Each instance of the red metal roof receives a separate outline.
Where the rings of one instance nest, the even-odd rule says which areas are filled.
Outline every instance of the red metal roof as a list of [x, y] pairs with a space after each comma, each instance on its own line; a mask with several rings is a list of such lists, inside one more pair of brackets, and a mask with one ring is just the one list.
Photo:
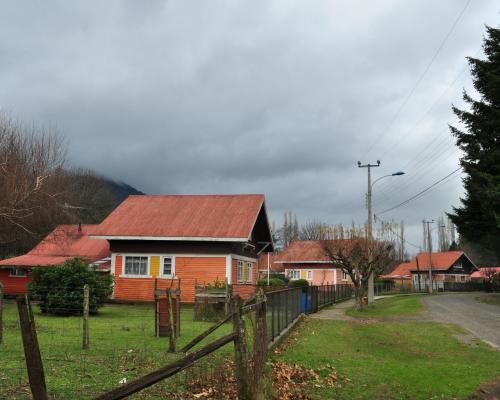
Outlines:
[[322, 246], [322, 241], [318, 240], [296, 240], [291, 242], [289, 246], [281, 253], [277, 256], [275, 261], [279, 263], [303, 263], [312, 262], [316, 263], [321, 262], [330, 263], [331, 261], [325, 253]]
[[482, 267], [478, 269], [480, 270], [478, 271], [476, 271], [471, 274], [471, 279], [481, 279], [485, 277], [485, 274], [487, 270], [492, 270], [496, 272], [494, 273], [500, 274], [500, 267]]
[[246, 240], [250, 236], [258, 215], [264, 203], [264, 197], [261, 193], [247, 195], [131, 195], [117, 207], [95, 230], [94, 234], [98, 237], [128, 237], [175, 238], [182, 239], [193, 238], [242, 239]]
[[[450, 251], [446, 252], [438, 252], [432, 253], [431, 257], [432, 263], [432, 267], [434, 270], [438, 269], [445, 270], [449, 269], [464, 253], [463, 251]], [[428, 253], [422, 252], [417, 255], [419, 268], [425, 267], [429, 267], [429, 257]], [[411, 260], [411, 270], [417, 270], [417, 263], [415, 258]]]
[[81, 225], [81, 232], [77, 225], [59, 225], [45, 238], [41, 242], [25, 255], [20, 256], [0, 261], [0, 266], [32, 266], [53, 265], [62, 264], [65, 260], [76, 257], [86, 258], [93, 262], [111, 256], [108, 240], [91, 240], [89, 236], [97, 225]]
[[410, 262], [406, 263], [402, 263], [397, 266], [390, 274], [388, 274], [381, 276], [381, 278], [408, 279], [412, 278], [411, 277], [411, 273], [412, 265], [414, 265]]
[[[390, 273], [382, 276], [382, 278], [410, 278], [411, 274], [411, 271], [417, 271], [417, 257], [418, 259], [418, 269], [427, 269], [429, 266], [429, 257], [428, 253], [421, 252], [409, 262], [400, 264]], [[432, 258], [432, 266], [433, 270], [447, 270], [465, 253], [461, 251], [450, 251], [446, 252], [440, 252], [432, 253], [431, 260]]]

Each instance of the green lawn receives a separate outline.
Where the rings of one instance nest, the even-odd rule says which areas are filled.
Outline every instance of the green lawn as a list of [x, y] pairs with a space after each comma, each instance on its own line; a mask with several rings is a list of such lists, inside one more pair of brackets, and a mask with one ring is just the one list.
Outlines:
[[[82, 317], [58, 317], [41, 315], [38, 311], [38, 307], [34, 307], [39, 343], [44, 364], [47, 386], [51, 399], [77, 399], [90, 398], [106, 389], [117, 386], [120, 380], [124, 378], [128, 380], [140, 376], [174, 360], [180, 356], [167, 353], [168, 338], [154, 338], [154, 310], [152, 305], [105, 305], [97, 316], [90, 316], [90, 350], [81, 350], [82, 336]], [[14, 302], [7, 302], [4, 312], [4, 343], [0, 345], [0, 399], [31, 399], [28, 383], [21, 338], [18, 323], [17, 309]], [[181, 335], [178, 341], [178, 349], [210, 326], [210, 322], [194, 322], [192, 309], [184, 307], [181, 316]], [[157, 398], [157, 393], [175, 388], [184, 384], [184, 377], [180, 376], [156, 385], [140, 394], [139, 398]], [[205, 342], [210, 341], [230, 331], [231, 326], [225, 325], [207, 338]], [[218, 351], [218, 355], [232, 354], [232, 346], [228, 345]]]
[[500, 306], [500, 293], [493, 293], [489, 294], [486, 294], [479, 297], [477, 299], [482, 302], [489, 304]]
[[[333, 366], [339, 378], [333, 387], [323, 384], [312, 386], [307, 390], [313, 399], [447, 399], [464, 398], [477, 390], [481, 384], [500, 376], [500, 352], [475, 339], [467, 345], [456, 338], [462, 335], [471, 336], [457, 326], [426, 322], [389, 322], [381, 320], [340, 321], [312, 319], [303, 322], [289, 342], [284, 353], [276, 358], [292, 364], [296, 363], [305, 368], [316, 370], [321, 376], [331, 371], [320, 367], [327, 365]], [[377, 300], [374, 306], [361, 312], [349, 311], [350, 315], [360, 316], [383, 317], [418, 313], [422, 308], [418, 296], [403, 296]]]
[[358, 311], [353, 308], [347, 311], [346, 314], [356, 317], [376, 317], [395, 316], [415, 314], [423, 310], [423, 306], [420, 300], [421, 295], [405, 295], [403, 296], [399, 296], [383, 298], [375, 301], [373, 305], [364, 307], [362, 310]]

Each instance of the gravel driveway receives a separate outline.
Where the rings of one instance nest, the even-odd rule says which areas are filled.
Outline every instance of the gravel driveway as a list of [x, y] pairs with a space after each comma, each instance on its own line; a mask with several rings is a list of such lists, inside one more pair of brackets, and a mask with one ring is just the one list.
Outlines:
[[500, 307], [495, 305], [485, 304], [475, 299], [484, 293], [476, 293], [450, 294], [431, 296], [422, 296], [422, 302], [427, 307], [427, 312], [432, 319], [438, 322], [449, 323], [454, 323], [468, 330], [473, 334], [494, 347], [500, 350]]

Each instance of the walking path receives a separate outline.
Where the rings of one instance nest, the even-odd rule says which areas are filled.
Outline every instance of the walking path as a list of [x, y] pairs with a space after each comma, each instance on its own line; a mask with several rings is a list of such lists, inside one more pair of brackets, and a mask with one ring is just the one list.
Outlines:
[[422, 296], [422, 301], [426, 309], [418, 314], [384, 317], [352, 317], [345, 314], [346, 310], [356, 305], [354, 299], [346, 301], [324, 309], [315, 314], [311, 315], [311, 318], [333, 320], [350, 321], [360, 323], [395, 322], [429, 322], [452, 323], [460, 326], [493, 347], [500, 349], [500, 307], [480, 302], [476, 299], [484, 293], [478, 292], [472, 293], [457, 293], [428, 296]]

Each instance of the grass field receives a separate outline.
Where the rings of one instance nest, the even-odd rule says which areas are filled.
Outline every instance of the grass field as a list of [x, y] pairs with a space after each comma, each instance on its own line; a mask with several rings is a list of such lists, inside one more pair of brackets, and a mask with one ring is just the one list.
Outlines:
[[423, 306], [420, 300], [421, 295], [406, 295], [404, 296], [399, 296], [384, 298], [375, 301], [373, 305], [364, 307], [362, 310], [358, 311], [353, 308], [347, 311], [346, 314], [356, 317], [374, 317], [397, 316], [415, 314], [423, 310]]
[[500, 306], [500, 293], [493, 293], [489, 294], [486, 294], [479, 297], [477, 299], [482, 302], [489, 304]]
[[[294, 334], [285, 352], [277, 358], [292, 364], [296, 363], [306, 368], [318, 369], [323, 365], [331, 365], [336, 369], [339, 379], [333, 387], [323, 385], [311, 387], [308, 392], [313, 399], [446, 399], [464, 398], [478, 389], [481, 383], [500, 376], [500, 353], [479, 341], [469, 344], [462, 343], [455, 336], [467, 334], [456, 326], [425, 322], [414, 322], [408, 323], [372, 321], [334, 321], [309, 318]], [[415, 306], [418, 296], [407, 296], [377, 301], [375, 307], [367, 312], [374, 316], [402, 315], [416, 311], [421, 306]]]
[[[168, 338], [154, 338], [154, 310], [152, 305], [105, 305], [97, 316], [90, 316], [90, 349], [82, 351], [82, 317], [57, 317], [43, 315], [34, 307], [39, 343], [44, 364], [47, 386], [51, 399], [78, 399], [89, 398], [107, 389], [114, 388], [124, 377], [128, 380], [140, 376], [174, 360], [180, 356], [167, 353]], [[0, 399], [30, 399], [30, 395], [18, 322], [17, 308], [14, 302], [6, 302], [4, 313], [4, 343], [0, 345]], [[208, 322], [194, 322], [192, 309], [184, 307], [181, 316], [181, 335], [178, 341], [178, 349], [210, 326]], [[142, 392], [139, 398], [157, 398], [157, 394], [183, 385], [182, 377], [168, 380]], [[204, 340], [210, 341], [230, 331], [231, 327], [227, 324]], [[232, 354], [232, 346], [228, 345], [218, 351], [218, 355]]]

